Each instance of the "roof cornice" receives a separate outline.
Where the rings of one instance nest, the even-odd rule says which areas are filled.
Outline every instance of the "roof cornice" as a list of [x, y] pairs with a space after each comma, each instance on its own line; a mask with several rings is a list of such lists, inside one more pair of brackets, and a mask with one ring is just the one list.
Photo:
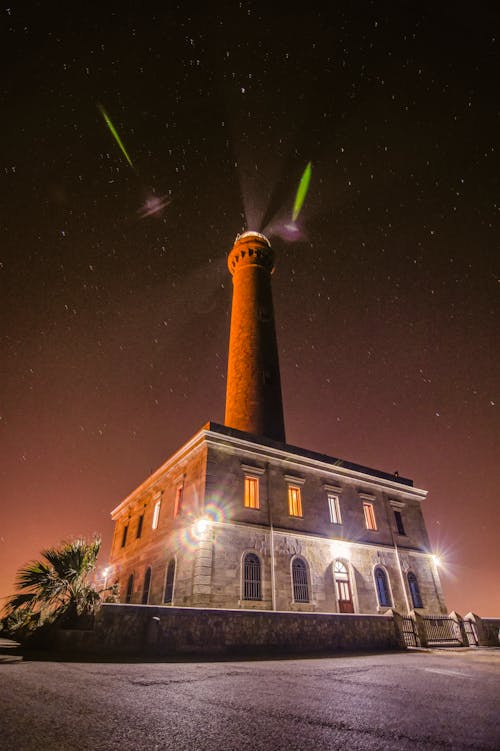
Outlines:
[[228, 449], [234, 447], [245, 450], [257, 457], [275, 457], [295, 467], [303, 469], [307, 468], [320, 470], [331, 476], [341, 477], [345, 480], [364, 486], [363, 490], [368, 490], [368, 486], [389, 492], [392, 496], [411, 498], [418, 500], [425, 500], [428, 491], [408, 485], [402, 485], [399, 481], [372, 475], [366, 472], [345, 467], [329, 462], [325, 459], [314, 458], [308, 455], [299, 453], [300, 449], [295, 446], [293, 452], [280, 447], [263, 444], [233, 435], [229, 435], [213, 429], [213, 423], [209, 423], [210, 428], [203, 428], [206, 444], [221, 448], [227, 447]]

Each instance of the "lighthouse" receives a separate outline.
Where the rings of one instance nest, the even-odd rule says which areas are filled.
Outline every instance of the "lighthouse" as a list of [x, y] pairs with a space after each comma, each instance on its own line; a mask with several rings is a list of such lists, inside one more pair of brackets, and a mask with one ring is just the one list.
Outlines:
[[[279, 363], [271, 284], [276, 257], [266, 236], [252, 231], [238, 235], [227, 259], [233, 286], [228, 362], [225, 423], [206, 422], [111, 512], [116, 525], [110, 560], [110, 577], [119, 584], [121, 601], [128, 605], [156, 605], [155, 634], [164, 634], [155, 648], [168, 650], [177, 638], [182, 649], [211, 642], [216, 650], [225, 650], [227, 644], [290, 645], [288, 621], [278, 619], [269, 637], [262, 637], [262, 620], [241, 621], [235, 618], [236, 609], [303, 612], [308, 614], [308, 620], [293, 622], [298, 646], [310, 645], [311, 619], [320, 610], [317, 633], [325, 634], [330, 649], [332, 633], [340, 629], [340, 614], [349, 614], [341, 628], [347, 643], [364, 648], [381, 648], [380, 620], [367, 630], [366, 614], [378, 617], [390, 607], [401, 613], [445, 614], [446, 608], [421, 509], [427, 491], [414, 487], [411, 479], [286, 443]], [[203, 608], [187, 639], [178, 615], [166, 613], [169, 607]], [[142, 614], [108, 605], [109, 618], [129, 617], [143, 624], [141, 633], [151, 634], [151, 611]], [[325, 613], [336, 614], [325, 632]], [[393, 624], [387, 619], [387, 633], [396, 638]], [[227, 620], [227, 633], [220, 610], [230, 610]], [[365, 614], [357, 627], [353, 615], [358, 613]], [[218, 609], [213, 621], [207, 608]], [[130, 636], [126, 626], [123, 631], [125, 644]]]
[[274, 270], [274, 253], [269, 241], [263, 234], [250, 231], [237, 236], [228, 258], [228, 267], [233, 279], [233, 292], [228, 363], [225, 420], [225, 426], [285, 443], [285, 434], [279, 364], [271, 285], [271, 275]]

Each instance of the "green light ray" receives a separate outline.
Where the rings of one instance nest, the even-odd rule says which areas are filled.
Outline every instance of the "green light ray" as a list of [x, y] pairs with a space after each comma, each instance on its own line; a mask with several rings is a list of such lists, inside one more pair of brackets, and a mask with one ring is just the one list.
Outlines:
[[312, 165], [309, 161], [300, 180], [296, 195], [293, 210], [292, 219], [293, 223], [298, 218], [308, 191], [312, 172]]
[[99, 104], [98, 107], [103, 117], [105, 122], [114, 138], [116, 142], [132, 169], [134, 169], [134, 166], [130, 157], [120, 137], [109, 116], [103, 106]]

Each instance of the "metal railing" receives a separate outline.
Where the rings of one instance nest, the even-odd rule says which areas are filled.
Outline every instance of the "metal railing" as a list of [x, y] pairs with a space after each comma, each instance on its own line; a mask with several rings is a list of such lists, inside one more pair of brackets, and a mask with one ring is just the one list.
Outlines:
[[419, 640], [415, 622], [410, 616], [401, 616], [402, 637], [406, 647], [417, 647], [421, 645]]
[[462, 645], [462, 637], [459, 624], [453, 618], [446, 616], [423, 616], [422, 619], [424, 625], [426, 636], [428, 646], [442, 645], [447, 646]]
[[469, 620], [464, 620], [463, 623], [465, 632], [468, 642], [469, 646], [478, 646], [479, 641], [476, 626], [474, 622]]

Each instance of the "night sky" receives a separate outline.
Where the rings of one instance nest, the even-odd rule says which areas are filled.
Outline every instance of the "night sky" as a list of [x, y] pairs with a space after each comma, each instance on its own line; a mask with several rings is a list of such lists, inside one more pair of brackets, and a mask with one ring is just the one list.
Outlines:
[[[7, 3], [0, 9], [2, 136], [0, 149], [1, 407], [0, 597], [13, 593], [16, 570], [46, 547], [72, 536], [102, 534], [104, 567], [112, 535], [111, 509], [209, 419], [223, 423], [231, 286], [225, 260], [237, 233], [249, 228], [267, 233], [278, 255], [273, 284], [288, 443], [412, 478], [430, 493], [423, 507], [434, 550], [446, 558], [441, 573], [449, 610], [500, 616], [499, 448], [499, 312], [498, 3], [347, 2], [284, 4], [248, 2], [206, 3], [206, 12], [189, 3]], [[285, 238], [298, 182], [307, 162], [312, 161], [312, 180], [293, 241]], [[105, 124], [98, 105], [104, 106], [125, 144], [135, 169], [130, 167]]]

